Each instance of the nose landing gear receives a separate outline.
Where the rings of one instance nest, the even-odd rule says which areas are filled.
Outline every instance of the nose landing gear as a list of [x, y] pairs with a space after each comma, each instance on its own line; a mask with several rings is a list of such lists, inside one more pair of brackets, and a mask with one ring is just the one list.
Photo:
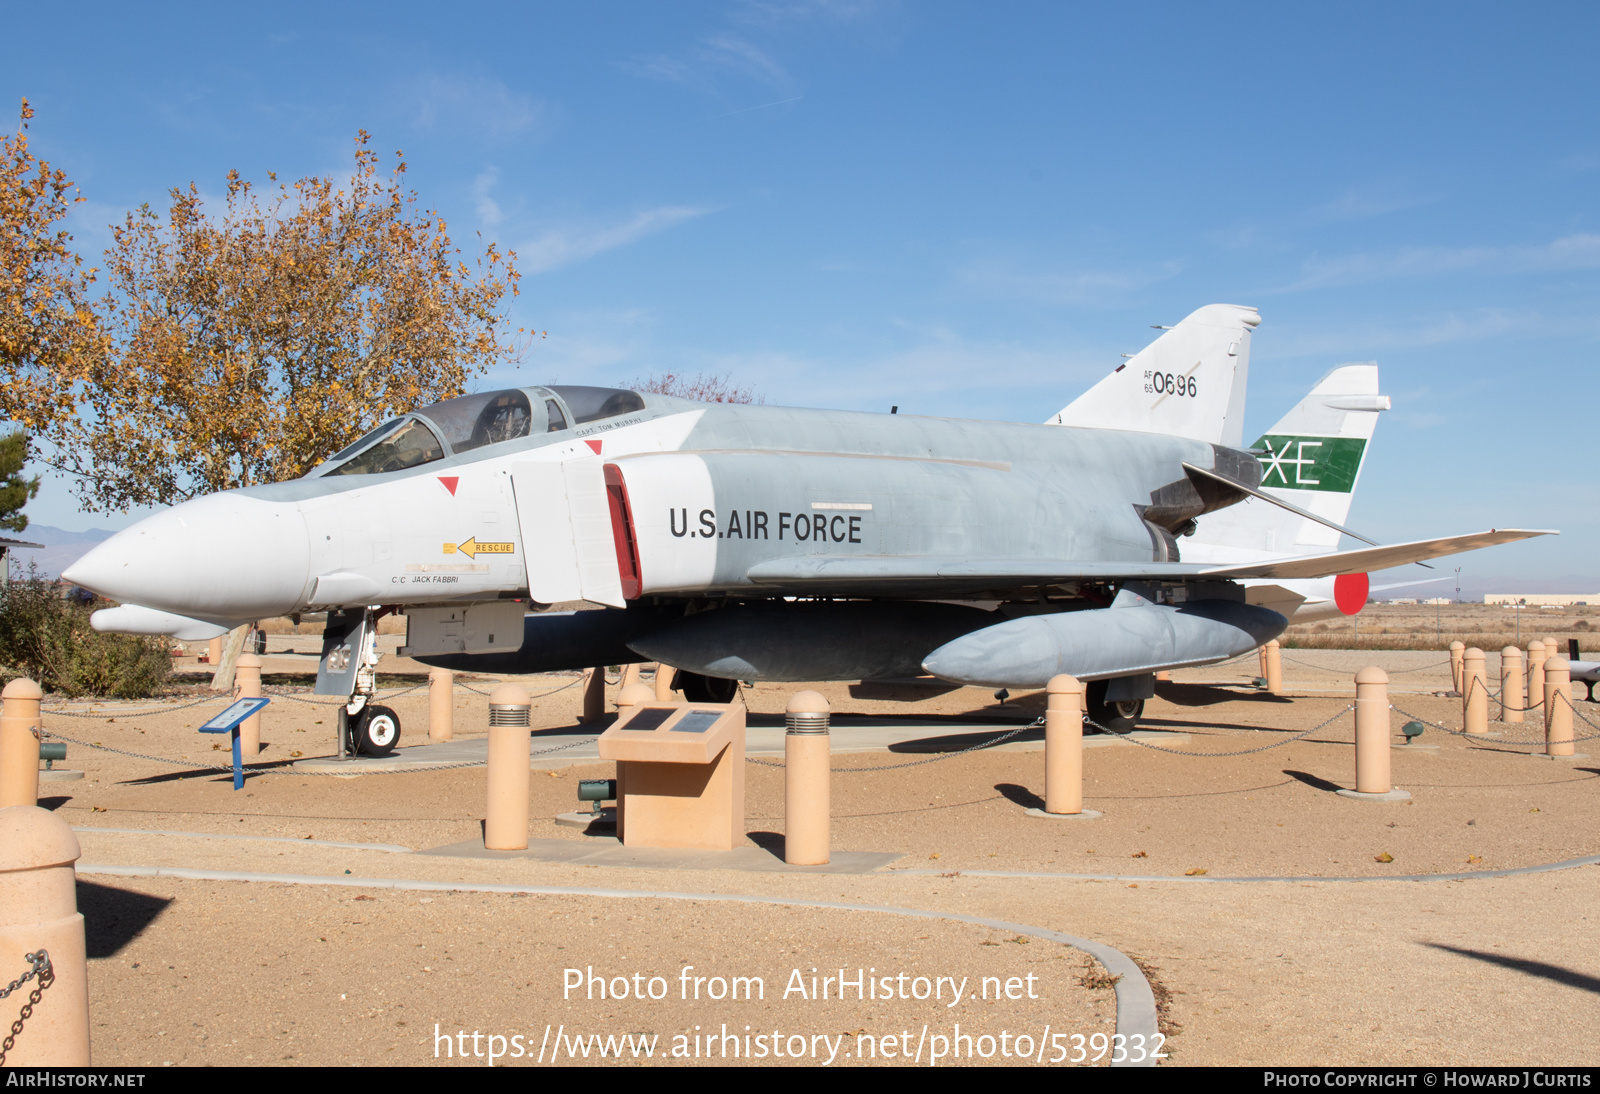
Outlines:
[[393, 709], [371, 703], [375, 687], [375, 668], [379, 660], [376, 621], [385, 612], [380, 608], [330, 612], [317, 688], [318, 694], [343, 694], [349, 698], [338, 710], [338, 757], [347, 760], [358, 753], [370, 756], [386, 756], [393, 752], [400, 735], [400, 719]]

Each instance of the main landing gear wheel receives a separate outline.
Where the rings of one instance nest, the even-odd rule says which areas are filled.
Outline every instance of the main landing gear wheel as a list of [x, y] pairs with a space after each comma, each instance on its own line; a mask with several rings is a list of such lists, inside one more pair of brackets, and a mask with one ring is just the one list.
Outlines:
[[371, 756], [387, 756], [395, 749], [400, 736], [400, 721], [397, 714], [391, 709], [383, 706], [368, 706], [361, 713], [354, 730], [357, 752]]
[[675, 684], [682, 692], [685, 699], [690, 702], [725, 704], [734, 702], [738, 693], [738, 682], [734, 680], [715, 678], [679, 670]]
[[1106, 702], [1107, 680], [1088, 683], [1085, 694], [1086, 714], [1090, 720], [1108, 729], [1124, 733], [1132, 731], [1143, 714], [1144, 700], [1127, 700]]

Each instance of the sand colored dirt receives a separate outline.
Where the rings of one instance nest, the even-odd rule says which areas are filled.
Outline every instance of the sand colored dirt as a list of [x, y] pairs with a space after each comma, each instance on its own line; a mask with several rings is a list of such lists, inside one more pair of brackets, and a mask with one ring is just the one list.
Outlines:
[[[858, 769], [925, 757], [916, 751], [835, 757], [833, 847], [903, 854], [887, 870], [860, 876], [638, 869], [420, 856], [308, 845], [303, 838], [432, 848], [477, 837], [484, 803], [482, 768], [345, 779], [260, 773], [239, 793], [219, 774], [186, 775], [172, 765], [73, 748], [69, 761], [86, 779], [41, 785], [46, 803], [83, 830], [84, 862], [437, 881], [771, 896], [938, 910], [996, 917], [1095, 939], [1143, 959], [1169, 991], [1172, 1063], [1586, 1063], [1594, 1057], [1577, 1031], [1600, 983], [1600, 965], [1587, 945], [1600, 875], [1594, 868], [1466, 881], [1211, 883], [1220, 876], [1377, 877], [1505, 869], [1600, 854], [1595, 762], [1531, 760], [1501, 738], [1472, 743], [1428, 729], [1438, 751], [1394, 752], [1394, 783], [1413, 792], [1409, 804], [1354, 803], [1331, 792], [1353, 784], [1352, 725], [1347, 713], [1307, 739], [1249, 756], [1179, 757], [1123, 744], [1086, 753], [1085, 804], [1105, 817], [1071, 824], [1025, 817], [1043, 790], [1036, 740], [892, 772]], [[92, 966], [96, 1063], [433, 1063], [433, 1027], [542, 1035], [547, 1023], [577, 1022], [583, 1033], [682, 1032], [708, 1014], [741, 1028], [786, 1023], [800, 1033], [920, 1031], [954, 1015], [913, 1001], [885, 1007], [606, 1007], [560, 999], [561, 969], [582, 964], [672, 974], [685, 963], [771, 978], [799, 968], [873, 967], [977, 977], [1051, 969], [1048, 996], [981, 1012], [987, 1032], [1108, 1031], [1115, 1015], [1109, 990], [1083, 984], [1084, 955], [1061, 945], [1011, 942], [990, 929], [844, 912], [612, 897], [416, 894], [85, 875], [84, 911], [102, 934]], [[1289, 695], [1278, 699], [1237, 686], [1255, 675], [1254, 660], [1182, 674], [1147, 707], [1147, 725], [1190, 733], [1185, 749], [1211, 753], [1257, 747], [1342, 714], [1355, 668], [1374, 661], [1390, 670], [1396, 706], [1427, 719], [1460, 725], [1441, 653], [1285, 651]], [[1001, 706], [985, 691], [821, 685], [837, 711], [913, 713], [1015, 724], [1032, 720], [1042, 697], [1020, 696]], [[56, 732], [165, 757], [216, 759], [194, 727], [210, 706], [148, 716], [46, 717]], [[263, 764], [327, 752], [331, 709], [284, 700], [268, 709]], [[593, 763], [533, 774], [534, 838], [586, 840], [552, 818], [576, 806], [576, 780], [611, 773]], [[747, 773], [750, 844], [774, 848], [782, 832], [782, 771], [752, 765]], [[570, 726], [581, 699], [575, 687], [535, 701], [535, 727]], [[426, 692], [395, 699], [410, 743], [425, 735]], [[458, 736], [484, 726], [486, 698], [458, 692]], [[279, 837], [285, 842], [94, 832], [97, 827]], [[748, 688], [752, 710], [779, 713], [794, 686]], [[571, 679], [530, 679], [535, 694]]]

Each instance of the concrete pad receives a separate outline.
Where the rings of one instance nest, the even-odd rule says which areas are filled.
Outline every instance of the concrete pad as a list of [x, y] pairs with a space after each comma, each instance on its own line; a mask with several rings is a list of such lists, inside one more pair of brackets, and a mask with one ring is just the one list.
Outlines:
[[888, 866], [903, 857], [902, 853], [835, 852], [828, 864], [813, 866], [792, 866], [765, 849], [748, 847], [725, 851], [673, 848], [629, 848], [613, 837], [597, 836], [582, 840], [530, 840], [526, 851], [487, 851], [478, 839], [416, 852], [423, 855], [478, 859], [521, 859], [564, 864], [662, 869], [717, 869], [741, 872], [781, 872], [839, 874], [868, 874]]
[[1578, 753], [1568, 756], [1550, 755], [1546, 753], [1531, 753], [1531, 757], [1548, 760], [1583, 760], [1588, 759], [1590, 754], [1584, 753]]
[[[925, 717], [836, 717], [830, 736], [830, 752], [836, 754], [886, 751], [892, 754], [928, 754], [963, 750], [1015, 729], [1023, 729], [1016, 737], [985, 751], [1042, 751], [1044, 728], [1022, 723], [976, 723], [965, 720], [939, 721]], [[487, 740], [483, 737], [463, 737], [455, 740], [397, 749], [387, 757], [359, 756], [349, 760], [321, 757], [298, 760], [291, 765], [293, 770], [350, 776], [487, 762]], [[530, 766], [539, 771], [600, 762], [596, 732], [577, 727], [536, 733], [530, 741]], [[782, 757], [786, 728], [781, 716], [751, 715], [747, 729], [746, 755], [761, 757]], [[1190, 742], [1190, 733], [1138, 728], [1125, 736], [1165, 746], [1178, 746]], [[1084, 748], [1135, 747], [1121, 735], [1086, 734]]]
[[1039, 808], [1030, 808], [1024, 811], [1027, 816], [1053, 820], [1089, 820], [1102, 818], [1103, 813], [1099, 811], [1086, 809], [1074, 814], [1063, 814], [1051, 813]]
[[1357, 800], [1373, 802], [1398, 802], [1411, 800], [1412, 795], [1407, 790], [1395, 789], [1383, 794], [1365, 793], [1347, 789], [1341, 789], [1334, 792], [1339, 796]]

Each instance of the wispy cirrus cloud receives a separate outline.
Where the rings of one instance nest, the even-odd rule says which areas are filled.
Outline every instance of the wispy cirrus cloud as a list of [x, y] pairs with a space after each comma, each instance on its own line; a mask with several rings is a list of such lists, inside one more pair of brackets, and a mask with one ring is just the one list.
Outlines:
[[548, 105], [531, 95], [514, 91], [503, 82], [487, 78], [434, 75], [421, 80], [414, 88], [415, 111], [412, 123], [425, 131], [440, 128], [472, 132], [500, 141], [517, 139], [532, 135], [552, 123], [554, 113]]
[[663, 206], [637, 213], [623, 221], [603, 226], [567, 226], [548, 230], [517, 247], [520, 265], [524, 272], [534, 274], [546, 272], [637, 241], [643, 238], [715, 211], [709, 206]]
[[1029, 268], [1001, 259], [980, 259], [957, 270], [957, 279], [963, 287], [983, 295], [1063, 307], [1082, 306], [1105, 306], [1121, 299], [1128, 293], [1171, 278], [1182, 272], [1182, 264], [1174, 259], [1123, 268], [1093, 269], [1047, 269]]
[[1568, 336], [1589, 339], [1600, 335], [1600, 319], [1586, 314], [1556, 315], [1525, 309], [1486, 307], [1459, 312], [1453, 311], [1382, 322], [1342, 322], [1326, 327], [1308, 326], [1273, 334], [1273, 356], [1284, 359], [1307, 357], [1335, 358], [1372, 355], [1395, 350], [1414, 349], [1460, 342], [1471, 342], [1511, 335], [1534, 334]]
[[685, 86], [704, 93], [714, 93], [722, 80], [732, 77], [757, 84], [780, 96], [792, 97], [799, 94], [800, 84], [776, 57], [742, 35], [724, 31], [710, 36], [683, 51], [626, 63], [624, 68], [636, 76]]
[[1273, 292], [1294, 292], [1409, 277], [1445, 275], [1486, 269], [1518, 273], [1600, 268], [1600, 234], [1578, 233], [1542, 245], [1499, 247], [1409, 247], [1379, 252], [1365, 252], [1329, 258], [1314, 257], [1303, 262], [1299, 279]]

